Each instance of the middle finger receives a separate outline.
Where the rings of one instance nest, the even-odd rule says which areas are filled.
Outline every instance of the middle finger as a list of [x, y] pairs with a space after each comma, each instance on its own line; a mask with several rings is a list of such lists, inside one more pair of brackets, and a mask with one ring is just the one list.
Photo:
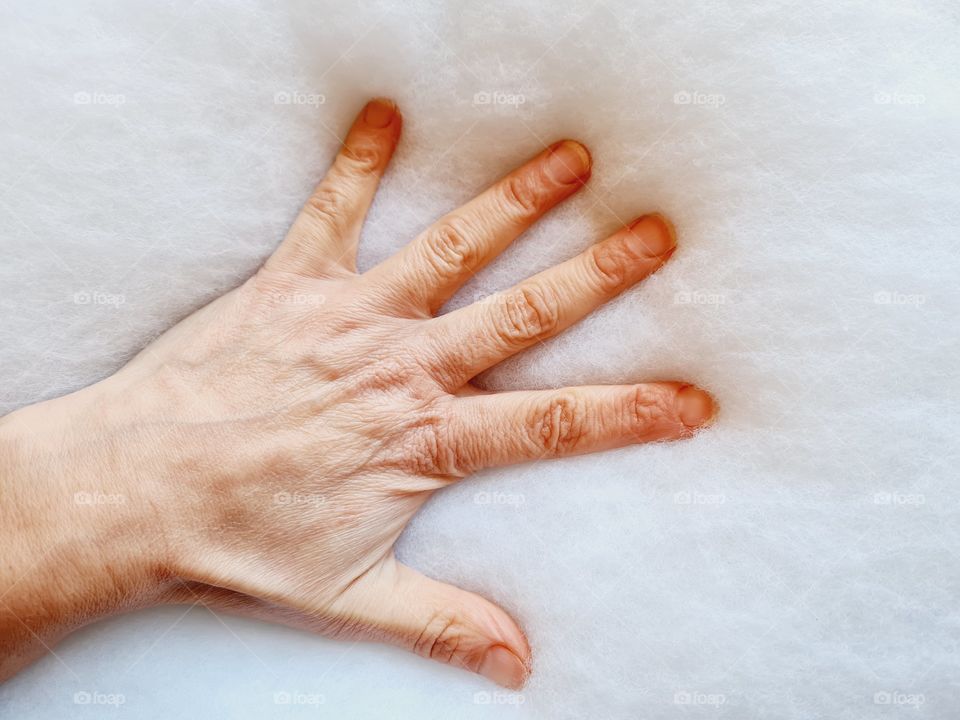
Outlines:
[[657, 213], [640, 218], [610, 237], [569, 260], [534, 276], [511, 289], [441, 316], [427, 323], [428, 363], [449, 391], [456, 389], [481, 372], [514, 354], [562, 331], [602, 304], [654, 272], [670, 257], [676, 246], [675, 232], [669, 222]]

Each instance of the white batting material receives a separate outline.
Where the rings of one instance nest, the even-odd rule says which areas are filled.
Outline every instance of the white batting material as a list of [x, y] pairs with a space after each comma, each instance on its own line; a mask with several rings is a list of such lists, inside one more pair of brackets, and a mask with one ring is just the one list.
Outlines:
[[365, 98], [382, 93], [398, 100], [406, 119], [404, 139], [365, 230], [360, 258], [364, 269], [390, 254], [429, 223], [556, 138], [576, 137], [591, 147], [596, 165], [589, 188], [524, 236], [450, 304], [457, 307], [567, 258], [642, 211], [662, 210], [676, 221], [681, 248], [663, 271], [563, 335], [482, 378], [491, 389], [677, 378], [712, 389], [723, 409], [715, 427], [693, 440], [486, 473], [437, 496], [401, 540], [402, 558], [428, 573], [486, 594], [516, 615], [535, 648], [534, 675], [522, 695], [503, 693], [481, 679], [387, 648], [329, 642], [283, 629], [169, 607], [91, 627], [0, 690], [10, 718], [103, 717], [117, 705], [134, 717], [676, 718], [948, 717], [959, 705], [958, 371], [958, 12], [953, 2], [746, 3], [642, 2], [378, 3], [104, 2], [6, 4], [0, 15], [3, 122], [0, 131], [0, 267], [2, 410], [63, 393], [110, 374], [154, 335], [252, 273], [277, 244]]

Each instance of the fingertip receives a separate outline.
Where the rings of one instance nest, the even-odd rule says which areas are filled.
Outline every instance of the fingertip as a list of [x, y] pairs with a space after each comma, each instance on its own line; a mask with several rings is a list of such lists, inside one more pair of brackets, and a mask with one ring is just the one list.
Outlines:
[[560, 142], [571, 147], [573, 151], [579, 155], [582, 165], [588, 173], [592, 168], [593, 161], [592, 154], [587, 146], [583, 143], [577, 140], [570, 139], [566, 139]]
[[545, 169], [548, 176], [554, 181], [564, 185], [581, 184], [589, 178], [592, 166], [592, 158], [587, 148], [581, 142], [567, 139], [558, 142], [551, 146], [545, 160]]
[[525, 634], [513, 617], [502, 608], [484, 599], [485, 610], [480, 617], [480, 636], [487, 638], [489, 645], [477, 667], [477, 673], [498, 684], [513, 690], [519, 689], [525, 682], [530, 673], [531, 649]]
[[365, 124], [374, 129], [382, 129], [386, 128], [399, 118], [399, 112], [395, 102], [387, 98], [378, 97], [369, 101], [363, 110], [362, 117]]
[[514, 690], [521, 690], [529, 675], [529, 671], [525, 662], [507, 647], [500, 645], [493, 645], [486, 652], [478, 669], [478, 674], [501, 686]]
[[677, 235], [674, 225], [669, 219], [659, 212], [654, 212], [643, 215], [632, 222], [629, 226], [630, 235], [637, 252], [647, 257], [667, 259], [673, 254], [677, 245]]
[[709, 424], [716, 415], [716, 403], [710, 394], [698, 387], [691, 385], [684, 385], [677, 391], [676, 400], [677, 411], [681, 421], [687, 428], [692, 429]]

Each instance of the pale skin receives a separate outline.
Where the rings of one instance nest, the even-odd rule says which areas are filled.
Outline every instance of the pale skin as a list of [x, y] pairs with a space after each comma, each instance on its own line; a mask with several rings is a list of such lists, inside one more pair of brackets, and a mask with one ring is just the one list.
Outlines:
[[200, 603], [216, 610], [269, 620], [338, 638], [382, 641], [478, 673], [507, 688], [521, 688], [531, 669], [531, 649], [516, 622], [492, 601], [427, 577], [397, 561], [392, 548], [406, 525], [431, 494], [487, 467], [605, 450], [630, 444], [685, 438], [712, 419], [715, 406], [707, 393], [681, 381], [489, 393], [470, 383], [480, 372], [556, 334], [661, 267], [676, 249], [675, 234], [667, 220], [655, 214], [640, 217], [579, 255], [479, 303], [436, 316], [446, 299], [546, 211], [581, 188], [590, 175], [590, 154], [573, 140], [556, 143], [423, 232], [397, 254], [360, 275], [354, 262], [362, 222], [401, 133], [401, 115], [391, 101], [373, 100], [358, 115], [338, 156], [274, 254], [252, 278], [174, 326], [116, 374], [79, 392], [18, 410], [0, 420], [0, 680], [9, 677], [78, 627], [109, 615], [165, 603]]

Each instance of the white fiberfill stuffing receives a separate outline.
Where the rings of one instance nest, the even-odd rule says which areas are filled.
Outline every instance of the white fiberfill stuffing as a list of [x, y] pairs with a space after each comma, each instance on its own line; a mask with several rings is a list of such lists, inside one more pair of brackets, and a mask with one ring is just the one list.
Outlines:
[[344, 644], [196, 609], [164, 608], [93, 625], [0, 689], [0, 716], [14, 718], [170, 717], [500, 718], [948, 718], [960, 707], [959, 309], [960, 15], [955, 2], [626, 2], [265, 2], [76, 0], [6, 3], [0, 11], [0, 158], [0, 411], [87, 385], [113, 371], [155, 335], [253, 272], [278, 242], [366, 97], [394, 97], [405, 114], [405, 135], [365, 230], [359, 261], [365, 269], [397, 249], [422, 228], [555, 139], [574, 136], [589, 145], [596, 161], [590, 186], [523, 237], [451, 303], [459, 306], [570, 256], [642, 211], [661, 210], [676, 221], [681, 247], [663, 271], [557, 339], [483, 377], [489, 389], [678, 378], [700, 383], [719, 398], [717, 425], [692, 440], [487, 472], [435, 497], [401, 539], [401, 557], [429, 574], [483, 593], [516, 615], [534, 647], [534, 674], [521, 695], [502, 692], [475, 676], [381, 646]]

